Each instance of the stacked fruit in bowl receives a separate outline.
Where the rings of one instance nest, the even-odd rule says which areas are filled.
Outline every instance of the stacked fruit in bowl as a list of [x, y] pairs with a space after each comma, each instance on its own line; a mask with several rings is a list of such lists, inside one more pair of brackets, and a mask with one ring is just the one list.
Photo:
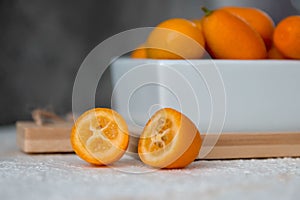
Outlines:
[[[241, 60], [264, 59], [300, 59], [300, 16], [288, 16], [275, 26], [271, 17], [263, 11], [255, 8], [235, 7], [223, 7], [213, 11], [203, 8], [205, 14], [203, 18], [191, 20], [175, 18], [164, 21], [152, 30], [144, 44], [132, 52], [131, 58], [154, 59], [203, 59], [208, 57], [216, 59], [237, 59]], [[202, 147], [202, 141], [198, 128], [188, 116], [172, 108], [162, 108], [152, 115], [144, 126], [138, 139], [137, 153], [142, 162], [154, 168], [183, 168], [197, 158]], [[70, 137], [72, 146], [76, 154], [84, 160], [95, 165], [109, 165], [119, 160], [125, 153], [129, 145], [129, 132], [126, 120], [118, 112], [123, 109], [115, 110], [104, 108], [96, 108], [83, 113], [74, 123]], [[267, 102], [279, 96], [272, 95], [272, 90], [269, 96], [261, 102]], [[238, 89], [235, 93], [229, 91], [228, 96], [238, 96], [242, 90]], [[120, 62], [127, 74], [126, 67], [131, 70], [131, 65]], [[277, 78], [281, 71], [277, 71], [271, 80], [278, 82]], [[126, 98], [119, 94], [118, 98], [125, 102]], [[239, 83], [240, 79], [228, 83]], [[129, 106], [120, 104], [120, 108]], [[120, 64], [114, 69], [121, 69]], [[149, 74], [142, 74], [141, 79]], [[232, 76], [228, 76], [227, 80], [231, 80]], [[119, 76], [114, 77], [119, 81]], [[276, 101], [281, 103], [282, 107], [282, 101]], [[293, 73], [298, 71], [290, 71]]]
[[260, 9], [248, 7], [224, 7], [211, 11], [204, 7], [202, 9], [205, 14], [201, 19], [187, 20], [188, 19], [175, 18], [164, 21], [157, 25], [149, 35], [147, 41], [130, 54], [132, 58], [171, 59], [199, 59], [204, 58], [205, 52], [208, 52], [211, 58], [218, 59], [300, 59], [300, 16], [288, 16], [276, 25], [268, 14]]

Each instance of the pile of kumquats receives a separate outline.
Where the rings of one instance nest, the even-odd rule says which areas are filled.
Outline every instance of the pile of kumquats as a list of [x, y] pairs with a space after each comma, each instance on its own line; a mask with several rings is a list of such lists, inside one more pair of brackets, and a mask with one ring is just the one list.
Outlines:
[[[261, 10], [254, 8], [230, 7], [224, 7], [213, 11], [203, 8], [205, 14], [202, 19], [189, 20], [176, 18], [167, 20], [155, 27], [149, 35], [147, 41], [134, 51], [131, 56], [135, 58], [168, 59], [200, 59], [205, 57], [207, 51], [212, 58], [219, 59], [300, 59], [300, 16], [290, 16], [284, 19], [275, 26], [270, 16]], [[183, 114], [171, 108], [163, 108], [155, 113], [145, 125], [138, 142], [138, 154], [142, 162], [154, 168], [183, 168], [195, 160], [200, 151], [202, 142], [199, 131], [190, 119]], [[121, 115], [112, 109], [104, 108], [94, 108], [81, 115], [73, 125], [71, 136], [71, 144], [76, 154], [87, 162], [96, 165], [108, 165], [120, 159], [127, 150], [130, 138], [126, 122]]]
[[250, 7], [237, 7], [231, 6], [229, 7], [224, 7], [214, 10], [209, 10], [203, 6], [204, 16], [200, 19], [189, 20], [180, 18], [174, 18], [164, 21], [157, 25], [149, 35], [147, 41], [132, 52], [131, 57], [136, 58], [167, 59], [202, 59], [207, 51], [211, 58], [218, 59], [300, 59], [300, 15], [289, 16], [283, 19], [275, 26], [274, 22], [270, 16], [262, 10]]

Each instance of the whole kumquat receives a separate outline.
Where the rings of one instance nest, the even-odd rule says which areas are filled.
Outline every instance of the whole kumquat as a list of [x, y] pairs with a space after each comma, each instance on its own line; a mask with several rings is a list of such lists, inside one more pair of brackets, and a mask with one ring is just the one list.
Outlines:
[[221, 9], [210, 11], [205, 8], [202, 8], [206, 14], [203, 20], [203, 31], [207, 46], [210, 50], [215, 58], [222, 59], [263, 59], [267, 57], [266, 47], [262, 38], [247, 22], [225, 10]]
[[154, 29], [150, 34], [147, 40], [147, 46], [150, 47], [147, 51], [148, 58], [159, 59], [198, 59], [202, 57], [205, 51], [204, 47], [205, 45], [205, 41], [201, 30], [192, 22], [188, 20], [179, 18], [173, 18], [175, 19], [170, 19], [163, 22], [158, 25]]
[[275, 29], [273, 37], [273, 40], [274, 44], [279, 51], [285, 56], [289, 58], [296, 59], [300, 59], [300, 15], [295, 15], [297, 16], [290, 16], [286, 18], [279, 22]]

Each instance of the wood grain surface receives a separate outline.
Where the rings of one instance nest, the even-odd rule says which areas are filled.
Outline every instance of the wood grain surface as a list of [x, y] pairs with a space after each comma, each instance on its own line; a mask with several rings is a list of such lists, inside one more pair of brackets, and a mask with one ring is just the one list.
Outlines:
[[[289, 157], [300, 157], [300, 132], [234, 132], [230, 133], [226, 132], [221, 134], [212, 149], [205, 157], [199, 159], [226, 159], [249, 158]], [[39, 126], [31, 122], [17, 122], [17, 144], [22, 151], [28, 153], [50, 153], [71, 152], [73, 151], [70, 143], [70, 136], [72, 124], [68, 123], [58, 123]], [[128, 151], [129, 155], [136, 155], [138, 141], [138, 137], [131, 136]], [[218, 136], [214, 134], [202, 134], [202, 139], [206, 141], [205, 144], [214, 144], [214, 140]]]

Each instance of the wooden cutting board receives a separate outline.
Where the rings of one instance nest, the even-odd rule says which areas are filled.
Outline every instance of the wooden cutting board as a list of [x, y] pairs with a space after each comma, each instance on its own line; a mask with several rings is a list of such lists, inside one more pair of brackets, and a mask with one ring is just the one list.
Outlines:
[[[212, 149], [203, 159], [226, 159], [249, 158], [289, 157], [300, 157], [300, 132], [244, 132], [238, 133], [232, 132], [234, 133], [222, 133], [219, 137], [215, 145]], [[64, 122], [51, 124], [38, 125], [33, 122], [17, 122], [17, 144], [22, 151], [28, 153], [50, 153], [73, 152], [70, 142], [70, 136], [72, 124]], [[128, 150], [129, 154], [134, 155], [137, 151], [138, 137], [131, 137]], [[216, 136], [212, 134], [206, 135], [202, 133], [202, 139], [208, 140], [213, 140]]]
[[53, 123], [38, 125], [36, 123], [27, 121], [27, 122], [20, 121], [16, 123], [17, 141], [18, 146], [23, 152], [28, 153], [50, 153], [69, 152], [73, 152], [70, 141], [70, 136], [72, 125], [72, 123], [65, 122], [57, 123]]

